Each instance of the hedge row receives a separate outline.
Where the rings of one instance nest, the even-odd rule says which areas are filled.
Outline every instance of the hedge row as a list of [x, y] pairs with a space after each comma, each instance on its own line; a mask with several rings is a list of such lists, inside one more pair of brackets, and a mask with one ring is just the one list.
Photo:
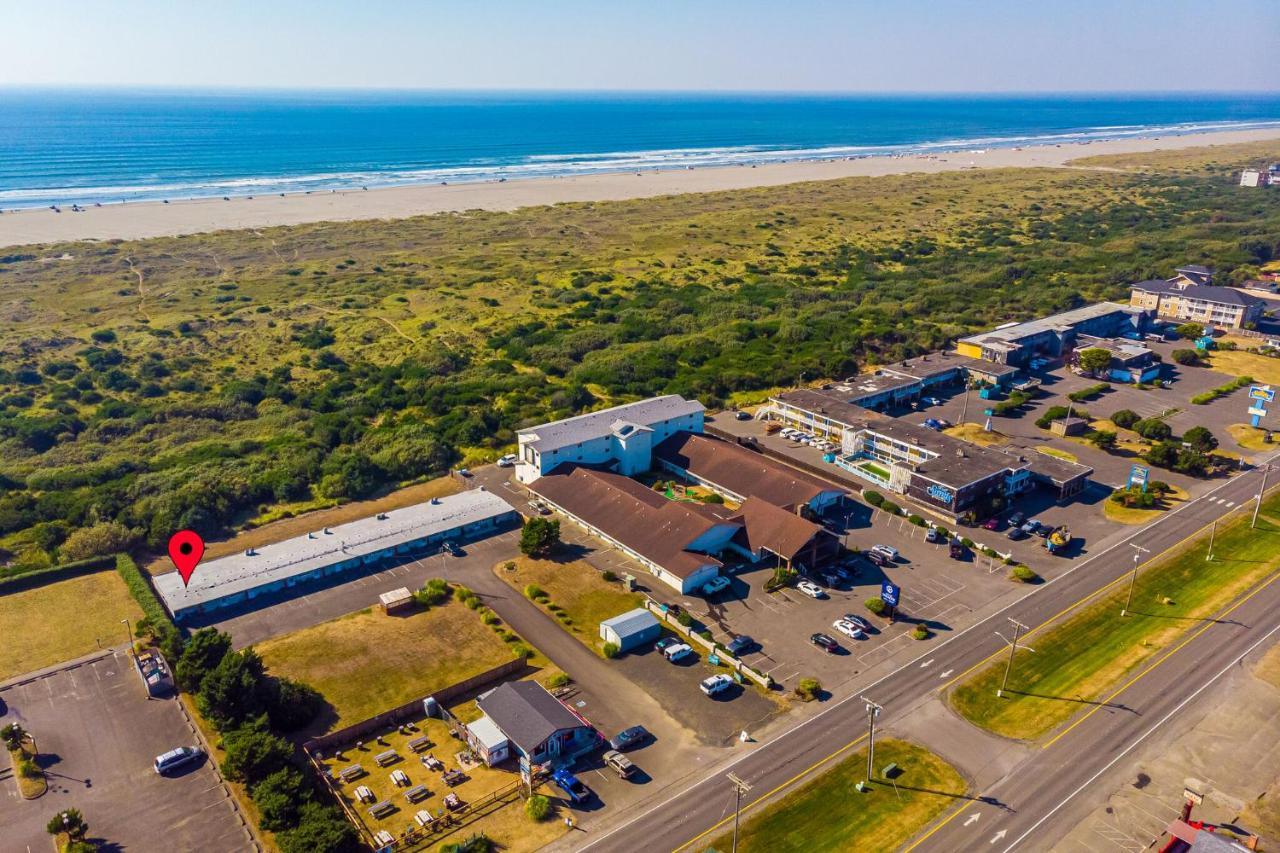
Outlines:
[[111, 568], [115, 560], [112, 555], [94, 557], [83, 560], [33, 570], [0, 578], [0, 594], [14, 593], [39, 586]]
[[1111, 384], [1103, 382], [1068, 394], [1069, 399], [1074, 402], [1080, 402], [1094, 398], [1110, 390]]
[[1248, 376], [1241, 376], [1231, 382], [1215, 388], [1209, 391], [1192, 397], [1189, 402], [1198, 405], [1205, 405], [1238, 389], [1253, 384], [1253, 378]]
[[162, 625], [166, 625], [176, 630], [168, 612], [156, 596], [149, 582], [128, 554], [120, 554], [115, 559], [116, 568], [133, 598], [134, 598], [153, 627], [158, 629]]

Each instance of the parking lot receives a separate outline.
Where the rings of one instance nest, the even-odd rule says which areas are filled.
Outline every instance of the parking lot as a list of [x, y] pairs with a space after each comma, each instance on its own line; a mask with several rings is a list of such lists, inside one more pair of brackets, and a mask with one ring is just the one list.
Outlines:
[[0, 804], [1, 847], [7, 851], [48, 850], [51, 842], [44, 825], [61, 809], [80, 808], [89, 826], [89, 838], [99, 840], [103, 850], [159, 850], [243, 851], [257, 849], [229, 793], [207, 760], [164, 777], [155, 774], [152, 764], [154, 757], [177, 746], [201, 743], [175, 698], [150, 699], [123, 650], [83, 664], [0, 689], [0, 725], [17, 721], [35, 736], [49, 784], [48, 792], [34, 801], [21, 800], [11, 780], [4, 780]]

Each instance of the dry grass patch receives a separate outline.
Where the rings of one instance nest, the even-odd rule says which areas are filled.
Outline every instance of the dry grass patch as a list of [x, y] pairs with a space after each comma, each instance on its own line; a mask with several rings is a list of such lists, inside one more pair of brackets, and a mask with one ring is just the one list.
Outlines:
[[0, 680], [68, 660], [98, 649], [117, 645], [126, 638], [125, 627], [119, 622], [128, 617], [133, 623], [143, 615], [115, 570], [107, 570], [55, 582], [27, 590], [0, 595], [0, 644]]
[[1078, 463], [1078, 457], [1070, 452], [1053, 447], [1045, 446], [1036, 446], [1037, 452], [1073, 463]]
[[967, 422], [944, 429], [944, 433], [982, 447], [1003, 446], [1007, 444], [1009, 440], [1007, 436], [997, 431], [985, 431], [982, 425]]
[[1275, 687], [1280, 688], [1280, 645], [1275, 645], [1257, 662], [1253, 674], [1258, 678], [1270, 684]]
[[427, 611], [418, 610], [406, 615], [388, 615], [379, 610], [367, 609], [265, 642], [257, 647], [271, 673], [297, 679], [317, 689], [333, 707], [335, 717], [328, 728], [336, 729], [368, 718], [509, 661], [512, 657], [511, 647], [480, 621], [479, 615], [455, 600]]
[[1246, 424], [1232, 424], [1227, 427], [1227, 431], [1233, 441], [1240, 447], [1246, 450], [1258, 452], [1271, 450], [1276, 448], [1276, 444], [1265, 442], [1266, 431]]
[[1208, 354], [1211, 370], [1233, 377], [1250, 376], [1259, 384], [1280, 384], [1280, 359], [1237, 350], [1211, 350]]
[[536, 602], [568, 631], [589, 647], [600, 652], [604, 642], [599, 638], [599, 622], [643, 605], [643, 595], [625, 592], [619, 583], [606, 581], [600, 572], [586, 562], [577, 560], [566, 562], [521, 558], [495, 565], [495, 573], [523, 595], [530, 584], [536, 585], [547, 593], [549, 600]]
[[1147, 508], [1127, 507], [1109, 500], [1103, 501], [1103, 512], [1107, 519], [1121, 524], [1136, 525], [1148, 523], [1163, 513], [1188, 500], [1189, 494], [1184, 490], [1175, 486], [1170, 486], [1170, 491], [1155, 507]]

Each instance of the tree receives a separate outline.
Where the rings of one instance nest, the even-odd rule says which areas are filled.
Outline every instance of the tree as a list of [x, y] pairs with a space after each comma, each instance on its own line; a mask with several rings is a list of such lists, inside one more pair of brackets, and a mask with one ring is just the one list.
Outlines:
[[179, 686], [189, 693], [199, 692], [201, 682], [207, 673], [215, 668], [231, 650], [231, 636], [211, 628], [204, 628], [195, 632], [187, 642], [175, 667], [175, 676]]
[[253, 788], [252, 799], [260, 811], [262, 828], [272, 832], [280, 832], [297, 826], [302, 807], [312, 799], [312, 790], [300, 772], [295, 767], [284, 767], [266, 776]]
[[1110, 451], [1117, 445], [1117, 435], [1114, 431], [1104, 430], [1096, 430], [1089, 436], [1089, 440], [1098, 448], [1105, 451]]
[[228, 653], [202, 680], [198, 697], [198, 705], [202, 714], [221, 731], [230, 729], [267, 712], [270, 687], [264, 681], [264, 667], [260, 658], [251, 647], [243, 651]]
[[536, 794], [526, 800], [525, 809], [526, 814], [532, 821], [541, 821], [546, 819], [550, 812], [551, 806], [549, 799], [545, 796]]
[[1188, 322], [1180, 325], [1176, 327], [1176, 333], [1179, 337], [1190, 340], [1195, 340], [1204, 336], [1204, 327], [1201, 323]]
[[799, 697], [807, 701], [817, 698], [822, 693], [822, 687], [819, 681], [813, 678], [802, 678], [796, 685], [795, 692]]
[[1177, 454], [1173, 467], [1175, 471], [1194, 476], [1204, 476], [1208, 471], [1210, 463], [1209, 459], [1205, 454], [1192, 449], [1181, 449]]
[[520, 540], [520, 550], [524, 555], [534, 557], [543, 557], [551, 553], [560, 544], [560, 521], [535, 517], [529, 519], [523, 527]]
[[1164, 441], [1172, 435], [1172, 429], [1168, 424], [1158, 418], [1150, 418], [1141, 420], [1134, 424], [1132, 428], [1142, 437], [1152, 441]]
[[57, 835], [64, 832], [72, 839], [81, 839], [86, 834], [88, 826], [80, 810], [75, 808], [69, 808], [59, 812], [52, 817], [47, 824], [46, 829], [49, 835]]
[[1088, 373], [1095, 374], [1102, 374], [1109, 369], [1112, 358], [1110, 351], [1100, 348], [1088, 348], [1079, 353], [1079, 366]]
[[15, 751], [19, 749], [27, 737], [27, 732], [19, 723], [9, 723], [0, 729], [0, 737], [4, 742], [7, 749], [11, 751]]
[[1156, 444], [1148, 449], [1144, 455], [1144, 460], [1155, 467], [1172, 468], [1176, 462], [1180, 448], [1176, 443], [1166, 441]]
[[1110, 419], [1118, 427], [1125, 429], [1131, 428], [1141, 419], [1139, 415], [1132, 410], [1126, 409], [1121, 409], [1114, 413]]
[[286, 831], [277, 836], [277, 841], [282, 853], [353, 853], [365, 849], [360, 843], [355, 828], [333, 808], [317, 802], [307, 802], [300, 808], [298, 824], [295, 828]]
[[229, 780], [246, 783], [252, 790], [257, 783], [288, 766], [293, 753], [292, 744], [268, 730], [265, 717], [259, 717], [224, 734], [222, 740], [225, 757], [222, 763], [222, 772]]
[[1203, 454], [1209, 453], [1218, 447], [1218, 441], [1211, 431], [1202, 426], [1195, 426], [1185, 432], [1182, 438], [1183, 442], [1190, 444], [1193, 449]]
[[1179, 365], [1190, 366], [1194, 366], [1199, 364], [1201, 360], [1199, 355], [1195, 349], [1174, 349], [1171, 354], [1172, 359]]
[[312, 721], [324, 705], [325, 700], [320, 693], [308, 685], [283, 677], [268, 677], [269, 692], [268, 705], [268, 716], [273, 729], [286, 732], [294, 731], [303, 727]]
[[111, 521], [100, 523], [73, 531], [59, 550], [63, 560], [74, 561], [126, 551], [132, 548], [140, 542], [142, 537], [142, 529], [131, 529], [118, 522]]

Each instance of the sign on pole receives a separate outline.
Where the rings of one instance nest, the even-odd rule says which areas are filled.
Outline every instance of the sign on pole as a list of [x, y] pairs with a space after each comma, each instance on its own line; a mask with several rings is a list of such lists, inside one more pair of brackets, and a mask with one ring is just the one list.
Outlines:
[[880, 598], [883, 602], [890, 606], [896, 606], [899, 600], [900, 588], [887, 580], [882, 582]]
[[1149, 468], [1132, 464], [1127, 485], [1130, 488], [1136, 485], [1140, 486], [1142, 492], [1146, 492], [1149, 479]]
[[1251, 416], [1251, 427], [1259, 428], [1262, 418], [1267, 414], [1267, 405], [1275, 401], [1275, 390], [1269, 385], [1260, 386], [1255, 385], [1250, 387], [1249, 393], [1250, 406], [1247, 413]]

